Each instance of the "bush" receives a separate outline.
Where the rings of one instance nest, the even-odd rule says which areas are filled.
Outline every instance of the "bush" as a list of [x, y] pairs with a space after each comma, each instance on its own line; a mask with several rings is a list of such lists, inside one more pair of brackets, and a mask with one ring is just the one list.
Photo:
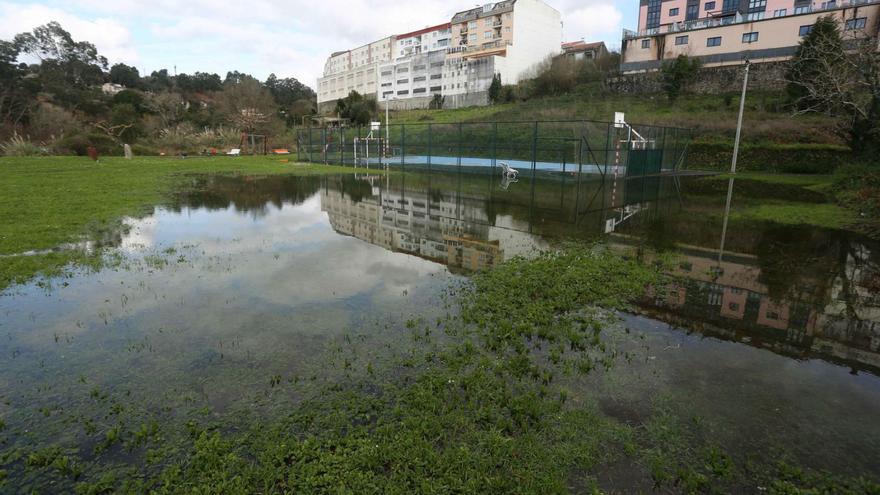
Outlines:
[[865, 165], [849, 165], [839, 169], [835, 174], [832, 190], [841, 205], [857, 212], [859, 216], [856, 229], [874, 238], [880, 238], [880, 166], [876, 165], [871, 166]]
[[113, 156], [123, 154], [123, 148], [115, 142], [108, 135], [92, 132], [82, 132], [65, 137], [57, 142], [53, 148], [53, 154], [66, 155], [74, 154], [79, 156], [83, 156], [87, 155], [87, 148], [92, 145], [97, 149], [99, 154]]
[[[741, 147], [738, 162], [738, 171], [765, 171], [782, 173], [823, 174], [831, 173], [844, 164], [849, 163], [852, 159], [852, 152], [845, 146], [814, 144], [812, 145], [745, 145]], [[688, 147], [688, 168], [700, 170], [729, 171], [732, 160], [733, 144], [724, 142], [695, 142]]]
[[26, 156], [36, 156], [48, 154], [48, 150], [45, 147], [35, 144], [16, 133], [7, 141], [0, 143], [0, 153], [5, 156], [17, 156], [21, 157]]
[[674, 60], [665, 62], [661, 69], [664, 90], [670, 100], [675, 101], [681, 93], [684, 88], [696, 75], [699, 70], [701, 65], [699, 59], [692, 59], [685, 55], [680, 55]]

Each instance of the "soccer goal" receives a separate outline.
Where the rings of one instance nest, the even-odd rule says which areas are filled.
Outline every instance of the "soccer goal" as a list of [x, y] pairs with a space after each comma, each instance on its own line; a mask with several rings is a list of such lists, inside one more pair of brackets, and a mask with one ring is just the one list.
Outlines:
[[371, 122], [370, 133], [365, 137], [357, 137], [353, 138], [353, 149], [354, 163], [356, 167], [361, 166], [368, 168], [372, 165], [380, 166], [384, 164], [383, 156], [387, 155], [386, 143], [386, 139], [381, 137], [381, 124], [378, 122]]

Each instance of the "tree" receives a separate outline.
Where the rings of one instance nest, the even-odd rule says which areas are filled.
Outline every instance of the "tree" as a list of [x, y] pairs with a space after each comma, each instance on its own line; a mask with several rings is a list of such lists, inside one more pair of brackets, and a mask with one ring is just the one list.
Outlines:
[[25, 80], [26, 70], [17, 61], [20, 51], [15, 43], [0, 40], [0, 126], [5, 123], [15, 126], [22, 122], [36, 103], [36, 89]]
[[143, 112], [145, 105], [144, 96], [140, 92], [128, 89], [126, 89], [113, 96], [112, 103], [115, 106], [122, 104], [130, 104], [139, 114]]
[[494, 74], [493, 79], [488, 91], [488, 96], [491, 103], [496, 104], [500, 102], [502, 90], [502, 83], [500, 74]]
[[352, 91], [347, 97], [337, 101], [336, 111], [341, 117], [350, 119], [353, 124], [363, 126], [369, 125], [373, 115], [377, 114], [378, 108], [376, 100], [362, 95], [355, 91]]
[[155, 91], [160, 91], [169, 89], [173, 87], [173, 82], [166, 68], [159, 71], [153, 71], [149, 77], [146, 85], [151, 89]]
[[30, 33], [21, 33], [15, 37], [14, 42], [21, 53], [40, 60], [40, 64], [32, 66], [32, 73], [35, 74], [40, 91], [48, 94], [58, 103], [69, 108], [80, 109], [88, 113], [97, 114], [107, 109], [101, 101], [99, 87], [104, 81], [104, 72], [107, 68], [107, 59], [99, 55], [94, 45], [85, 41], [77, 42], [55, 21], [36, 28]]
[[792, 101], [796, 113], [822, 113], [839, 119], [838, 133], [847, 139], [855, 153], [865, 156], [876, 156], [880, 151], [880, 54], [877, 50], [878, 35], [858, 30], [847, 30], [845, 38], [841, 33], [837, 20], [831, 16], [819, 19], [808, 36], [803, 39], [787, 70], [788, 94]]
[[264, 85], [271, 93], [278, 107], [278, 114], [286, 121], [287, 125], [293, 125], [300, 121], [301, 117], [312, 113], [316, 106], [316, 101], [317, 95], [312, 89], [293, 78], [287, 78], [279, 79], [272, 73], [267, 79]]
[[140, 75], [138, 69], [122, 63], [117, 63], [112, 66], [109, 73], [111, 82], [117, 84], [123, 85], [127, 88], [135, 88], [140, 86]]
[[698, 72], [701, 65], [699, 59], [692, 59], [685, 55], [680, 55], [674, 60], [665, 62], [661, 69], [663, 88], [670, 101], [675, 101], [681, 93], [684, 87]]
[[152, 113], [158, 116], [164, 128], [173, 127], [181, 121], [187, 109], [186, 103], [180, 95], [176, 93], [166, 92], [151, 95], [145, 103], [146, 108]]
[[440, 94], [434, 94], [429, 104], [429, 109], [438, 110], [442, 109], [445, 103], [445, 97]]
[[243, 78], [238, 82], [228, 82], [224, 84], [222, 92], [218, 94], [218, 101], [222, 110], [228, 121], [244, 131], [253, 132], [263, 127], [271, 121], [271, 117], [275, 115], [275, 103], [270, 93], [258, 80], [251, 78]]

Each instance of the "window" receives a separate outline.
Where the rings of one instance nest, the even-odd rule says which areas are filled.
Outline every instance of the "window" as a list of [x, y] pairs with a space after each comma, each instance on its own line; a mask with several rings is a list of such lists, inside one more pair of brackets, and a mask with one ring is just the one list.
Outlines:
[[686, 21], [694, 20], [698, 19], [699, 15], [699, 4], [692, 4], [687, 6], [686, 13]]
[[799, 35], [800, 37], [804, 37], [810, 34], [813, 28], [813, 25], [803, 25], [805, 26], [800, 26], [799, 31]]
[[845, 30], [849, 30], [864, 29], [866, 26], [867, 17], [859, 18], [848, 20], [846, 21]]
[[774, 11], [774, 17], [783, 17], [787, 15], [787, 9], [780, 9]]
[[388, 82], [390, 83], [385, 83], [381, 84], [381, 87], [385, 88], [386, 87], [391, 87], [392, 85], [392, 83]]
[[409, 83], [409, 79], [399, 79], [398, 81], [397, 79], [397, 84], [407, 84]]
[[485, 31], [484, 34], [484, 39], [491, 39], [492, 37], [492, 31]]
[[413, 82], [422, 82], [426, 80], [426, 77], [424, 76], [418, 76], [420, 77], [415, 77], [413, 78]]
[[430, 79], [433, 80], [441, 79], [442, 77], [442, 75], [440, 74], [434, 74], [430, 76]]
[[669, 10], [669, 16], [672, 17], [678, 16], [679, 14], [680, 9], [678, 8], [673, 8]]
[[441, 91], [441, 86], [434, 86], [430, 88], [431, 93], [432, 92], [437, 92]]
[[644, 39], [643, 41], [642, 39], [641, 45], [642, 49], [646, 49], [650, 48], [651, 44], [651, 43], [650, 39]]
[[675, 45], [684, 45], [688, 44], [688, 38], [690, 38], [687, 35], [683, 36], [677, 36], [675, 39]]
[[405, 73], [409, 72], [409, 69], [405, 67], [398, 67], [397, 70], [398, 73]]
[[426, 93], [426, 88], [417, 88], [413, 90], [413, 94], [417, 94]]
[[795, 8], [795, 15], [808, 13], [811, 11], [811, 7], [809, 6], [801, 6]]
[[471, 21], [468, 26], [470, 29], [474, 29], [477, 28], [477, 22], [475, 21]]
[[407, 90], [402, 90], [397, 92], [397, 95], [408, 95], [409, 93], [409, 91]]
[[754, 43], [758, 41], [759, 39], [759, 33], [757, 32], [752, 32], [748, 33], [744, 33], [742, 38], [742, 42], [745, 43]]
[[384, 76], [390, 76], [392, 75], [392, 71], [382, 71], [381, 75]]
[[477, 36], [476, 34], [473, 34], [469, 35], [469, 41], [471, 42], [475, 42], [477, 40]]
[[418, 66], [414, 66], [413, 69], [415, 71], [423, 70], [426, 69], [426, 65], [416, 65]]
[[707, 39], [707, 47], [714, 47], [721, 46], [722, 38], [723, 37], [712, 37]]
[[714, 1], [710, 2], [707, 2], [704, 7], [706, 11], [710, 11], [715, 10], [716, 6], [716, 2]]

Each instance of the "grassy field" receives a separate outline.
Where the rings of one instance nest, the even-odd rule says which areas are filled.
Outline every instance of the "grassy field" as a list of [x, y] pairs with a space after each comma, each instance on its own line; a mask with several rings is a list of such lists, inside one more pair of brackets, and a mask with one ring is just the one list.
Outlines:
[[[670, 102], [664, 95], [632, 96], [610, 95], [583, 87], [579, 91], [566, 95], [484, 107], [476, 107], [451, 110], [417, 110], [400, 112], [392, 117], [392, 122], [458, 122], [585, 119], [611, 121], [615, 112], [626, 112], [628, 122], [650, 125], [674, 126], [693, 129], [698, 139], [711, 142], [733, 140], [738, 109], [737, 98], [730, 99], [722, 95], [685, 95], [675, 102]], [[832, 131], [834, 122], [823, 116], [794, 116], [782, 106], [783, 96], [777, 93], [752, 92], [748, 99], [745, 117], [744, 142], [750, 144], [844, 144]]]
[[55, 250], [63, 245], [99, 240], [118, 227], [121, 218], [150, 212], [152, 207], [167, 200], [169, 195], [186, 183], [185, 178], [193, 174], [215, 173], [264, 175], [269, 174], [309, 175], [344, 172], [347, 168], [299, 164], [266, 157], [213, 158], [209, 159], [140, 158], [130, 161], [115, 157], [103, 158], [96, 164], [86, 157], [43, 157], [39, 158], [0, 158], [0, 218], [4, 219], [0, 226], [0, 290], [13, 283], [26, 281], [38, 274], [58, 274], [63, 267], [71, 263], [86, 265], [97, 263], [97, 257], [80, 249], [67, 249], [24, 256], [20, 254], [32, 251]]

